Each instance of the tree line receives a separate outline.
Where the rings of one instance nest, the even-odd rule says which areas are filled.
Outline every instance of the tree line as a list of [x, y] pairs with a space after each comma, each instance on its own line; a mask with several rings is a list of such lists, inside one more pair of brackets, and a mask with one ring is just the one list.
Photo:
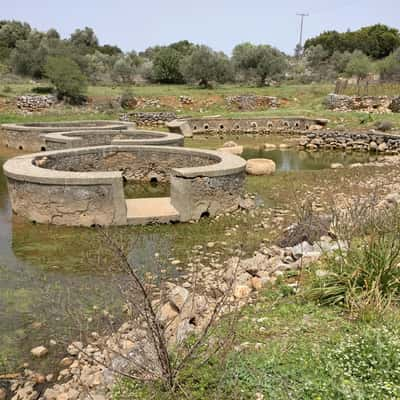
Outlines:
[[173, 84], [188, 83], [198, 84], [202, 87], [209, 87], [212, 83], [241, 82], [248, 84], [264, 85], [273, 80], [294, 79], [301, 81], [331, 80], [340, 75], [355, 75], [361, 79], [372, 72], [377, 71], [387, 78], [400, 77], [400, 35], [397, 30], [380, 24], [363, 28], [353, 32], [339, 33], [335, 31], [326, 32], [305, 42], [303, 56], [292, 57], [267, 44], [256, 45], [251, 43], [240, 43], [234, 49], [230, 57], [207, 46], [192, 43], [184, 40], [165, 46], [150, 47], [139, 53], [134, 51], [124, 52], [118, 47], [109, 44], [101, 45], [93, 29], [87, 27], [75, 30], [69, 37], [63, 40], [54, 28], [44, 33], [31, 28], [29, 24], [17, 21], [0, 21], [0, 72], [8, 72], [36, 79], [48, 78], [57, 88], [60, 95], [81, 95], [88, 84], [132, 84], [142, 81]]

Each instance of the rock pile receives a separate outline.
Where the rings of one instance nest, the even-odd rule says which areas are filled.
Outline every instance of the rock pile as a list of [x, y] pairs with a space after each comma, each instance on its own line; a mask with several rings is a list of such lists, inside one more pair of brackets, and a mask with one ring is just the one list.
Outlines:
[[26, 113], [39, 112], [43, 110], [43, 109], [47, 109], [51, 107], [55, 104], [57, 100], [55, 96], [51, 95], [24, 95], [22, 96], [18, 96], [16, 100], [16, 104], [18, 109]]
[[400, 96], [394, 98], [389, 106], [389, 109], [394, 113], [400, 113]]
[[400, 111], [394, 111], [400, 108], [395, 106], [400, 103], [399, 98], [394, 99], [389, 96], [350, 96], [331, 93], [324, 99], [324, 105], [330, 110], [343, 112], [356, 111], [362, 111], [372, 113], [377, 113], [400, 112]]
[[171, 112], [132, 112], [130, 113], [125, 113], [120, 116], [120, 120], [123, 121], [136, 122], [137, 126], [160, 126], [165, 125], [165, 123], [176, 119], [176, 114]]
[[271, 96], [251, 95], [239, 95], [237, 96], [230, 96], [226, 98], [226, 103], [227, 101], [228, 106], [241, 110], [267, 109], [270, 108], [278, 108], [280, 105], [279, 98]]
[[183, 95], [179, 96], [179, 100], [181, 104], [188, 105], [189, 105], [193, 104], [193, 100], [190, 96], [186, 96]]
[[374, 132], [351, 132], [329, 131], [310, 133], [300, 139], [299, 146], [309, 150], [317, 151], [324, 149], [354, 151], [370, 151], [384, 153], [389, 155], [398, 154], [400, 151], [400, 135], [396, 135]]

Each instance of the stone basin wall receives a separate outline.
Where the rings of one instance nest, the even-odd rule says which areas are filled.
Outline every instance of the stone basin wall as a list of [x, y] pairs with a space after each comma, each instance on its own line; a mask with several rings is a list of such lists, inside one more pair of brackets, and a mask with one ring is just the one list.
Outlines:
[[171, 132], [178, 133], [188, 137], [199, 134], [215, 135], [219, 135], [227, 133], [248, 134], [269, 134], [274, 132], [289, 133], [294, 133], [323, 128], [329, 121], [325, 119], [314, 119], [302, 117], [282, 117], [278, 118], [274, 117], [258, 117], [256, 118], [200, 118], [178, 119], [170, 122], [166, 125]]
[[117, 224], [121, 221], [121, 215], [117, 211], [115, 205], [116, 201], [122, 209], [123, 213], [126, 214], [125, 205], [123, 199], [123, 191], [122, 184], [119, 189], [121, 202], [117, 202], [116, 191], [112, 184], [82, 185], [47, 184], [41, 183], [29, 182], [8, 178], [8, 191], [13, 209], [17, 214], [37, 223], [62, 225], [81, 226], [101, 225], [105, 226]]
[[123, 186], [123, 180], [144, 180], [171, 181], [171, 203], [178, 213], [180, 221], [196, 220], [205, 215], [212, 216], [236, 209], [239, 205], [243, 191], [245, 175], [245, 160], [233, 155], [211, 151], [162, 146], [145, 146], [111, 145], [47, 152], [21, 156], [8, 160], [3, 167], [8, 183], [12, 208], [14, 212], [34, 222], [74, 226], [109, 225], [125, 225], [133, 222], [128, 215]]
[[165, 132], [145, 131], [129, 129], [120, 131], [116, 130], [93, 130], [66, 132], [59, 132], [43, 135], [46, 150], [58, 150], [72, 148], [98, 146], [104, 145], [119, 144], [157, 145], [176, 146], [184, 146], [184, 139], [182, 135], [173, 134]]
[[400, 151], [400, 134], [390, 134], [375, 132], [352, 132], [330, 131], [325, 131], [323, 132], [308, 133], [300, 142], [300, 146], [310, 150], [320, 150], [325, 149], [355, 151], [376, 151], [388, 154], [398, 154]]
[[174, 152], [146, 151], [144, 152], [132, 150], [128, 151], [110, 150], [105, 149], [101, 153], [97, 151], [73, 154], [58, 154], [55, 156], [46, 156], [36, 159], [41, 168], [59, 171], [82, 172], [111, 171], [120, 171], [124, 179], [128, 181], [147, 181], [168, 182], [172, 168], [184, 168], [210, 165], [216, 162], [215, 158], [207, 156], [199, 156], [195, 154]]
[[47, 150], [43, 135], [48, 133], [57, 132], [61, 132], [81, 130], [114, 130], [121, 131], [136, 127], [131, 123], [127, 123], [116, 121], [73, 121], [69, 122], [58, 122], [38, 123], [16, 124], [2, 124], [0, 127], [0, 145], [25, 151], [35, 152]]

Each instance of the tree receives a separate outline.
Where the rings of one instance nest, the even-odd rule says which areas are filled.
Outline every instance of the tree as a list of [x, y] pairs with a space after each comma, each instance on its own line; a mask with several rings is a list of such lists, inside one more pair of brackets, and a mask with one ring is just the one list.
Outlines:
[[346, 75], [351, 76], [357, 76], [357, 86], [359, 92], [359, 85], [361, 79], [365, 79], [372, 70], [372, 64], [369, 58], [365, 54], [358, 50], [355, 50], [352, 54], [350, 59], [346, 67], [345, 71]]
[[352, 52], [358, 49], [368, 56], [374, 59], [381, 59], [387, 56], [400, 46], [400, 34], [398, 30], [382, 24], [378, 24], [365, 27], [355, 31], [349, 31], [342, 33], [335, 31], [330, 31], [324, 32], [316, 37], [307, 40], [304, 45], [305, 49], [314, 46], [321, 45], [331, 55], [336, 51], [343, 52], [347, 51]]
[[400, 80], [400, 48], [394, 51], [394, 52], [384, 59], [378, 64], [378, 68], [382, 78], [390, 80]]
[[112, 73], [113, 80], [120, 83], [132, 83], [134, 82], [138, 67], [142, 64], [142, 60], [135, 52], [131, 52], [124, 55], [119, 56], [115, 62], [113, 66]]
[[232, 60], [238, 72], [243, 74], [246, 80], [257, 79], [261, 86], [265, 85], [266, 79], [278, 79], [282, 77], [288, 66], [285, 55], [277, 49], [267, 45], [254, 45], [250, 43], [244, 43], [236, 46], [233, 51]]
[[45, 66], [45, 74], [55, 87], [59, 98], [66, 98], [73, 103], [77, 103], [81, 102], [85, 96], [87, 88], [87, 84], [86, 79], [77, 63], [72, 59], [65, 57], [49, 57]]
[[16, 46], [18, 41], [27, 39], [31, 31], [31, 28], [29, 24], [16, 21], [10, 21], [2, 20], [0, 23], [0, 60], [6, 60], [10, 57], [11, 52]]
[[71, 34], [70, 40], [72, 44], [85, 53], [89, 52], [93, 52], [99, 47], [98, 39], [93, 29], [86, 26], [83, 30], [78, 29], [77, 28], [73, 34]]
[[219, 83], [224, 83], [233, 79], [233, 69], [229, 59], [223, 52], [216, 52], [206, 46], [202, 45], [195, 48], [191, 54], [184, 58], [181, 65], [181, 72], [186, 82], [198, 82], [200, 86], [205, 88], [210, 86], [210, 81], [215, 81]]
[[9, 64], [15, 73], [28, 76], [35, 78], [41, 78], [43, 75], [44, 67], [49, 51], [46, 40], [46, 36], [44, 33], [36, 31], [31, 31], [27, 39], [25, 40], [19, 40], [10, 55]]
[[115, 61], [115, 57], [113, 57], [96, 50], [93, 54], [86, 55], [87, 63], [87, 75], [91, 82], [95, 83], [111, 81], [111, 77], [112, 71]]
[[159, 50], [156, 54], [153, 60], [153, 79], [158, 82], [163, 83], [183, 83], [184, 79], [180, 70], [180, 65], [182, 58], [181, 53], [172, 47], [164, 47]]
[[123, 53], [121, 49], [117, 46], [110, 45], [106, 44], [107, 45], [99, 46], [97, 47], [97, 51], [98, 51], [104, 54], [111, 56], [119, 55]]

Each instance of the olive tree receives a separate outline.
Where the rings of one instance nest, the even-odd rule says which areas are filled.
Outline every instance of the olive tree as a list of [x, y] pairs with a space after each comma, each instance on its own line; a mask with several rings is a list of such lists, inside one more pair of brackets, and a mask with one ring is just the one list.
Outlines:
[[220, 83], [224, 83], [233, 80], [233, 69], [229, 58], [222, 52], [216, 52], [206, 46], [202, 45], [196, 47], [191, 54], [184, 58], [182, 61], [180, 69], [183, 76], [186, 82], [197, 82], [201, 87], [205, 88], [209, 87], [211, 82], [214, 81]]
[[87, 88], [87, 81], [78, 64], [73, 60], [67, 57], [52, 57], [54, 56], [48, 58], [45, 68], [45, 74], [55, 87], [59, 98], [65, 98], [74, 103], [82, 102], [85, 96]]
[[232, 60], [238, 73], [242, 75], [245, 80], [251, 80], [256, 79], [261, 86], [265, 85], [267, 78], [272, 79], [278, 79], [282, 77], [288, 68], [288, 64], [285, 55], [277, 49], [267, 45], [254, 45], [250, 43], [243, 43], [236, 46], [233, 51]]
[[181, 53], [177, 50], [170, 46], [168, 47], [164, 47], [159, 50], [154, 57], [153, 61], [153, 65], [152, 78], [156, 81], [162, 83], [182, 83], [184, 79], [180, 70], [180, 63], [182, 58]]
[[345, 72], [347, 76], [355, 76], [357, 79], [357, 86], [359, 87], [361, 79], [367, 78], [368, 74], [372, 72], [372, 64], [368, 56], [366, 56], [363, 52], [359, 50], [355, 50], [352, 54], [350, 58], [346, 67]]

